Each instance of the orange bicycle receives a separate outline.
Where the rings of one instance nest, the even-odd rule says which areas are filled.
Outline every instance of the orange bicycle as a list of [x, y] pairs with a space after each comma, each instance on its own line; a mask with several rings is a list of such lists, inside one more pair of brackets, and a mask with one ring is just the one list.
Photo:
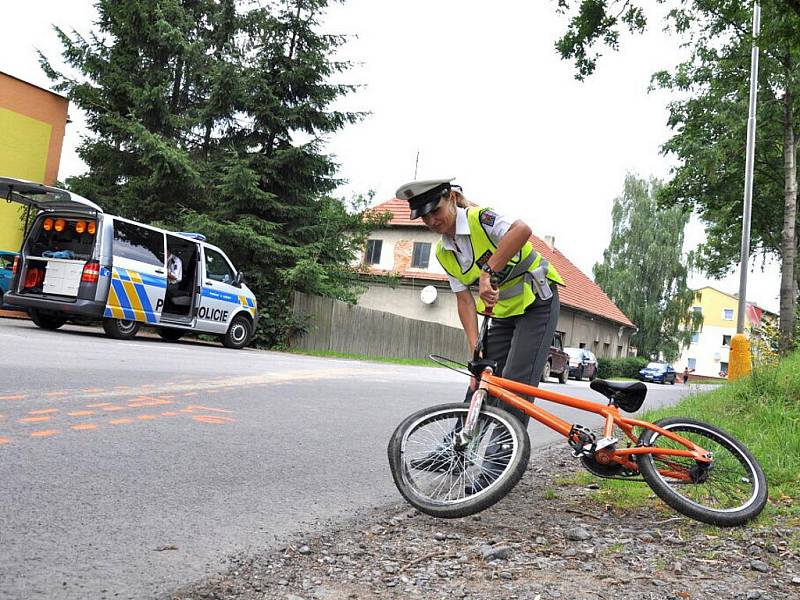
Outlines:
[[[396, 429], [389, 442], [388, 457], [395, 484], [405, 499], [420, 511], [436, 517], [457, 518], [475, 514], [502, 499], [522, 477], [528, 463], [531, 449], [526, 429], [509, 412], [483, 404], [489, 394], [565, 436], [574, 456], [592, 473], [601, 477], [635, 480], [639, 475], [662, 500], [678, 512], [699, 521], [720, 526], [738, 526], [757, 516], [766, 504], [768, 491], [765, 476], [757, 460], [738, 439], [714, 426], [688, 418], [667, 418], [652, 423], [624, 416], [619, 411], [636, 412], [643, 404], [648, 388], [641, 382], [611, 382], [596, 378], [589, 386], [609, 399], [605, 405], [530, 386], [494, 375], [497, 363], [480, 358], [480, 342], [474, 360], [464, 365], [441, 356], [429, 355], [434, 361], [478, 380], [478, 387], [468, 404], [462, 402], [428, 407], [406, 418]], [[600, 415], [605, 420], [601, 437], [587, 427], [567, 422], [516, 394], [524, 394]], [[488, 318], [484, 318], [479, 341], [484, 337]]]

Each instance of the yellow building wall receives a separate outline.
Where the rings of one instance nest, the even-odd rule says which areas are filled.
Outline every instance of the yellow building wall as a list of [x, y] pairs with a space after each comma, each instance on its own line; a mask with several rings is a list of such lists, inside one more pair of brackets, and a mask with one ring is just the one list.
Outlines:
[[[33, 181], [44, 181], [45, 172], [52, 128], [50, 124], [26, 116], [4, 108], [0, 107], [0, 129], [3, 133], [0, 148], [0, 174], [8, 175]], [[0, 205], [0, 250], [18, 250], [22, 242], [23, 229], [22, 212], [19, 204], [2, 201]]]
[[[713, 288], [707, 287], [697, 291], [693, 306], [702, 306], [703, 325], [719, 327], [732, 327], [735, 331], [737, 322], [738, 308], [738, 301], [736, 298], [718, 291]], [[723, 319], [724, 309], [730, 309], [734, 312], [732, 320]], [[747, 321], [744, 326], [749, 327], [749, 323]], [[698, 299], [697, 294], [701, 297]]]
[[[0, 71], [0, 176], [24, 179], [54, 185], [57, 177], [67, 117], [68, 103], [66, 98], [23, 81]], [[18, 203], [8, 203], [0, 198], [0, 250], [19, 250], [22, 240], [22, 221]]]

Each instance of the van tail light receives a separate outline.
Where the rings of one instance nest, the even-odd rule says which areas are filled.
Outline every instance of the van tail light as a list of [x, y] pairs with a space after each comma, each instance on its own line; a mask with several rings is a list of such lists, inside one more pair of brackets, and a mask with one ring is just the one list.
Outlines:
[[89, 234], [94, 235], [96, 231], [96, 222], [94, 221], [89, 221], [87, 225], [87, 230]]
[[45, 273], [43, 269], [36, 267], [28, 267], [25, 278], [24, 288], [33, 288], [37, 287], [43, 283]]
[[18, 270], [19, 264], [19, 256], [15, 256], [13, 263], [12, 270], [12, 275], [16, 275]]
[[97, 261], [86, 262], [81, 277], [81, 282], [91, 283], [95, 283], [99, 280], [100, 267]]

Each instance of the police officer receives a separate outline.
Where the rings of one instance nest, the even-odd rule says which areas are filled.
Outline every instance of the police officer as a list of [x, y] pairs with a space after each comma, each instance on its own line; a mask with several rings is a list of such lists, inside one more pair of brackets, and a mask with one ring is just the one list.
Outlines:
[[[491, 309], [492, 318], [484, 345], [484, 357], [498, 362], [498, 374], [506, 378], [537, 387], [546, 361], [558, 318], [560, 305], [556, 284], [565, 284], [556, 269], [534, 250], [529, 240], [531, 228], [521, 220], [513, 220], [491, 209], [468, 205], [459, 186], [451, 178], [408, 182], [398, 188], [396, 196], [409, 202], [411, 220], [421, 218], [427, 227], [442, 236], [436, 247], [436, 256], [446, 273], [456, 298], [459, 318], [471, 349], [475, 349], [478, 339], [477, 313], [484, 313]], [[518, 418], [524, 427], [528, 424], [528, 415], [493, 398], [487, 398], [487, 404], [500, 406]], [[478, 287], [477, 304], [469, 288], [476, 283]], [[492, 285], [492, 276], [499, 282], [497, 286]], [[487, 486], [490, 481], [483, 481], [479, 485]]]

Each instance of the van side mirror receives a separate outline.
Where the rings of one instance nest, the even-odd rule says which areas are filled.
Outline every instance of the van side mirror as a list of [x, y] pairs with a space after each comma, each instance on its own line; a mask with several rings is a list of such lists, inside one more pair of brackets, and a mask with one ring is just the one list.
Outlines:
[[233, 284], [238, 287], [241, 286], [244, 281], [244, 276], [243, 272], [239, 271], [240, 272], [237, 272], [234, 278]]

